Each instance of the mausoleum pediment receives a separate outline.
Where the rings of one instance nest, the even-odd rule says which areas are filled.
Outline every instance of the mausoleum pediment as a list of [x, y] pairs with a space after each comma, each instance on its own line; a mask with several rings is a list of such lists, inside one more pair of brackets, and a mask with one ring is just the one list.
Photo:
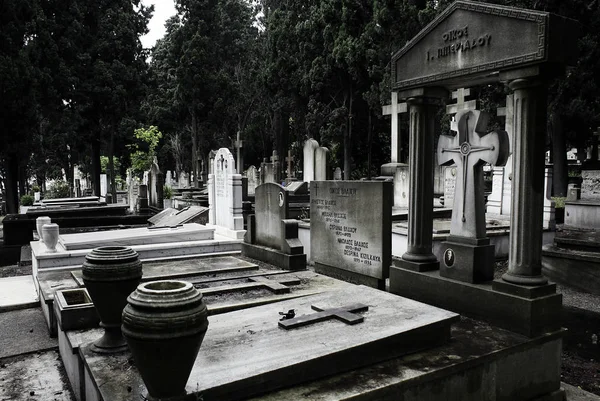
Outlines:
[[574, 61], [575, 55], [570, 53], [576, 48], [575, 44], [576, 24], [571, 20], [548, 13], [469, 1], [457, 1], [445, 10], [399, 51], [393, 56], [394, 74], [394, 89], [402, 89], [443, 84], [465, 77], [472, 79], [491, 76], [499, 71], [537, 64], [555, 61], [567, 62]]

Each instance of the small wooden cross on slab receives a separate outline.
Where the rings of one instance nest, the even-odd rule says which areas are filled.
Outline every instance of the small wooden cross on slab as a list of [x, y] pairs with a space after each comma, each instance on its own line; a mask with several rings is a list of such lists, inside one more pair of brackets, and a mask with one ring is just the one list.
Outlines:
[[315, 323], [324, 321], [335, 318], [345, 323], [352, 325], [363, 322], [365, 317], [354, 314], [357, 312], [367, 311], [369, 306], [359, 303], [351, 305], [337, 308], [327, 309], [323, 309], [313, 305], [310, 307], [318, 313], [308, 315], [304, 315], [290, 319], [279, 321], [279, 326], [287, 330], [308, 325]]

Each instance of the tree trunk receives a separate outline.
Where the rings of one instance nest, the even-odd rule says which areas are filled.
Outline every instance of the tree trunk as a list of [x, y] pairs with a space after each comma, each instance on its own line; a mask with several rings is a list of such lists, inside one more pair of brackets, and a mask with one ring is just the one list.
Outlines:
[[344, 180], [350, 180], [351, 170], [351, 152], [352, 144], [351, 140], [352, 128], [352, 118], [353, 96], [352, 89], [350, 89], [350, 94], [348, 112], [348, 118], [347, 131], [345, 136], [344, 134]]
[[18, 180], [19, 196], [24, 196], [27, 192], [27, 181], [26, 166], [23, 162], [19, 162], [21, 163], [18, 163]]
[[116, 182], [114, 166], [114, 129], [111, 129], [110, 141], [109, 145], [108, 158], [108, 165], [110, 177], [111, 197], [111, 202], [116, 204]]
[[192, 137], [192, 148], [191, 152], [192, 162], [192, 173], [194, 178], [193, 183], [194, 187], [198, 187], [198, 183], [197, 152], [198, 141], [197, 132], [197, 121], [196, 114], [195, 110], [191, 110], [192, 127], [191, 131]]
[[14, 214], [18, 213], [19, 209], [18, 184], [18, 158], [16, 154], [9, 153], [6, 158], [6, 177], [5, 181], [6, 193], [6, 208], [8, 214]]
[[566, 141], [561, 116], [556, 113], [553, 113], [551, 119], [552, 138], [553, 176], [553, 184], [554, 196], [559, 197], [567, 197], [568, 175], [566, 148]]
[[101, 167], [100, 158], [100, 139], [93, 139], [92, 142], [92, 177], [91, 177], [94, 194], [96, 196], [101, 196], [100, 191], [101, 193], [100, 178]]

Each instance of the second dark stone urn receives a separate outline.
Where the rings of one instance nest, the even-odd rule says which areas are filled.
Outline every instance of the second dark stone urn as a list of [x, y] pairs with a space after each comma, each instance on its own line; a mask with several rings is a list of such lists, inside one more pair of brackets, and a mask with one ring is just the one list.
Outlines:
[[128, 304], [123, 311], [123, 333], [129, 345], [134, 361], [147, 388], [150, 400], [187, 400], [185, 387], [201, 345], [208, 328], [208, 312], [201, 293], [190, 283], [176, 280], [166, 280], [141, 284], [128, 298]]
[[127, 302], [127, 298], [140, 282], [142, 277], [142, 265], [137, 253], [128, 247], [116, 246], [95, 248], [87, 255], [82, 267], [83, 280], [101, 320], [101, 325], [105, 330], [104, 336], [92, 344], [92, 351], [99, 353], [112, 353], [127, 350], [127, 344], [121, 333], [122, 312]]

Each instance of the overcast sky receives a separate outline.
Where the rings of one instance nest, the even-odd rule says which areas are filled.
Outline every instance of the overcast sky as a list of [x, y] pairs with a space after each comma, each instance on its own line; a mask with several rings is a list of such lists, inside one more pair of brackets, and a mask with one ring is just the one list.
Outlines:
[[153, 46], [158, 39], [162, 38], [165, 34], [165, 29], [164, 24], [167, 19], [175, 14], [174, 0], [143, 0], [143, 5], [149, 5], [154, 4], [155, 8], [153, 16], [149, 24], [149, 33], [141, 38], [144, 48], [149, 48]]

